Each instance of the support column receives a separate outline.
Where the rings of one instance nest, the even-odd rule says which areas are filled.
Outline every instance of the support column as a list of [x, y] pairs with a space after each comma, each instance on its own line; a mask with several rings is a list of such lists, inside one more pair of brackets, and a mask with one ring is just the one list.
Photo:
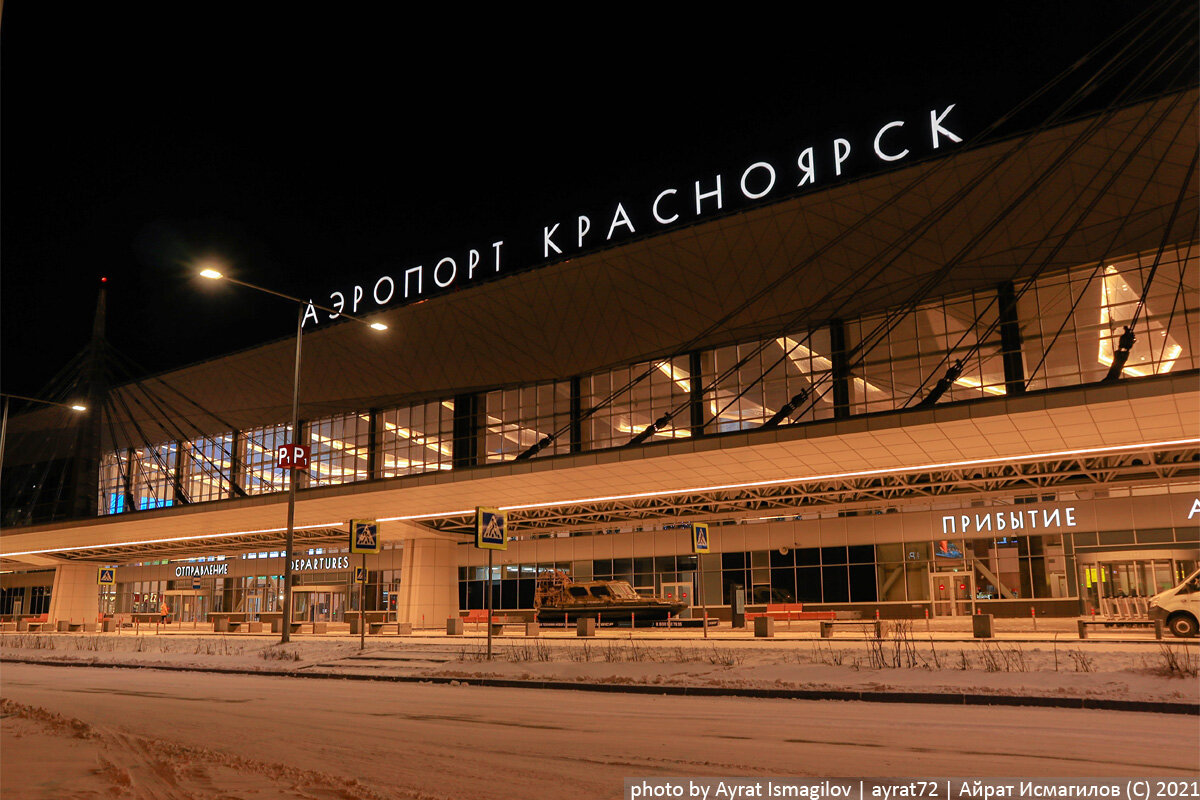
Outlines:
[[443, 627], [447, 618], [458, 614], [458, 579], [456, 543], [440, 539], [426, 538], [405, 538], [403, 543], [398, 621], [411, 623], [415, 627]]
[[583, 451], [582, 390], [582, 382], [579, 376], [571, 377], [570, 384], [570, 436], [569, 449], [571, 453], [578, 453]]
[[245, 441], [244, 434], [239, 430], [234, 429], [232, 433], [229, 456], [230, 462], [229, 473], [228, 473], [230, 488], [229, 496], [233, 498], [247, 496], [244, 489], [245, 483]]
[[479, 435], [480, 395], [469, 393], [454, 396], [454, 405], [452, 463], [454, 468], [476, 466], [479, 462]]
[[842, 320], [835, 319], [829, 323], [831, 348], [834, 418], [843, 418], [850, 416], [850, 371], [846, 351], [846, 343], [845, 326]]
[[1006, 394], [1010, 396], [1025, 393], [1025, 380], [1022, 341], [1013, 282], [1004, 282], [997, 286], [1002, 360], [1005, 380]]
[[95, 622], [98, 614], [98, 566], [94, 564], [73, 564], [56, 566], [48, 614], [48, 621], [53, 622], [63, 620], [74, 623]]
[[175, 461], [172, 479], [172, 489], [173, 505], [179, 505], [189, 503], [190, 499], [187, 495], [183, 482], [184, 468], [184, 460], [188, 453], [189, 447], [188, 442], [178, 439], [175, 443]]
[[122, 489], [124, 497], [124, 508], [126, 512], [138, 510], [134, 490], [136, 478], [134, 474], [137, 469], [140, 473], [140, 465], [139, 450], [130, 447], [126, 452], [126, 467]]
[[368, 479], [373, 480], [381, 477], [381, 460], [379, 456], [381, 431], [384, 427], [380, 424], [381, 410], [372, 408], [368, 413], [368, 442], [367, 449]]
[[699, 351], [694, 351], [689, 354], [689, 391], [690, 431], [693, 438], [702, 436], [704, 432], [703, 382], [701, 354]]

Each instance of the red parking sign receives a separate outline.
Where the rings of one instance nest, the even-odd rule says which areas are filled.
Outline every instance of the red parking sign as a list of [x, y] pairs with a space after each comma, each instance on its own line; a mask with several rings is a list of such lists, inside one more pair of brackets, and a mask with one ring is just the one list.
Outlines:
[[277, 469], [305, 469], [309, 467], [310, 449], [307, 445], [286, 444], [277, 447]]

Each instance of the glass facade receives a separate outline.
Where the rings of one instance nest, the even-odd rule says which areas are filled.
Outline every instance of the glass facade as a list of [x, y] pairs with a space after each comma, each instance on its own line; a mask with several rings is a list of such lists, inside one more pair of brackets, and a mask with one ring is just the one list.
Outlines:
[[690, 436], [690, 419], [686, 407], [691, 391], [691, 375], [687, 356], [668, 360], [640, 363], [584, 377], [581, 382], [581, 406], [586, 417], [582, 425], [582, 449], [600, 449], [625, 445], [662, 416], [684, 407], [669, 423], [658, 430], [646, 441], [659, 441]]
[[203, 502], [228, 497], [230, 493], [230, 476], [234, 459], [232, 433], [213, 437], [203, 437], [184, 444], [181, 481], [187, 499], [191, 502]]
[[[1165, 251], [1155, 268], [1156, 252], [1062, 271], [1012, 286], [1011, 314], [1002, 315], [1000, 291], [981, 290], [768, 339], [707, 349], [665, 360], [643, 362], [549, 383], [487, 391], [479, 395], [478, 411], [465, 411], [456, 434], [455, 403], [449, 399], [334, 416], [303, 423], [300, 438], [312, 446], [312, 467], [299, 486], [324, 486], [452, 469], [456, 465], [510, 461], [553, 434], [558, 434], [536, 457], [624, 446], [655, 423], [646, 443], [760, 427], [800, 397], [788, 421], [803, 422], [912, 407], [957, 363], [959, 370], [941, 398], [941, 403], [1005, 395], [1014, 380], [1036, 390], [1084, 384], [1105, 378], [1125, 327], [1133, 323], [1136, 338], [1123, 373], [1129, 379], [1200, 367], [1200, 252], [1193, 246]], [[101, 463], [98, 507], [101, 515], [228, 497], [237, 485], [252, 495], [287, 490], [290, 472], [275, 469], [276, 447], [291, 440], [287, 425], [277, 425], [104, 455]], [[783, 589], [798, 596], [813, 592], [818, 569], [822, 595], [891, 597], [902, 588], [907, 599], [923, 592], [897, 565], [870, 579], [848, 553], [845, 561], [784, 564], [772, 556], [765, 565], [749, 565], [744, 587], [757, 586], [753, 570], [795, 570]], [[1030, 560], [1029, 590], [1053, 592], [1056, 578], [1033, 576], [1037, 562]], [[907, 560], [880, 555], [879, 564], [903, 565]], [[976, 582], [1003, 591], [981, 572]]]
[[[565, 381], [486, 393], [485, 402], [486, 423], [485, 434], [485, 456], [487, 463], [511, 460], [546, 437], [567, 429], [570, 424], [571, 400], [570, 383]], [[570, 452], [570, 435], [564, 432], [539, 452], [541, 456]]]
[[898, 318], [885, 314], [868, 316], [846, 323], [851, 365], [850, 402], [852, 413], [870, 413], [898, 409], [919, 401], [955, 362], [961, 362], [962, 371], [943, 397], [946, 402], [1005, 394], [1005, 377], [1001, 355], [998, 325], [998, 301], [995, 293], [974, 292], [970, 295], [924, 304]]
[[309, 486], [332, 485], [365, 480], [370, 477], [368, 465], [369, 456], [370, 414], [348, 414], [317, 420], [310, 423], [308, 432], [311, 450], [309, 476]]
[[243, 482], [242, 487], [247, 494], [253, 495], [284, 491], [288, 489], [291, 474], [290, 470], [279, 469], [275, 468], [278, 448], [291, 442], [290, 425], [276, 425], [252, 429], [244, 433], [242, 461], [244, 465]]
[[378, 426], [380, 468], [380, 476], [385, 478], [450, 469], [452, 465], [454, 403], [450, 401], [434, 402], [381, 411]]
[[[558, 568], [579, 580], [625, 580], [642, 594], [662, 594], [664, 583], [691, 583], [698, 598], [701, 573], [708, 606], [730, 606], [734, 590], [744, 589], [747, 604], [798, 602], [811, 606], [835, 604], [927, 604], [951, 581], [967, 592], [968, 602], [1074, 599], [1079, 596], [1072, 581], [1075, 550], [1096, 544], [1096, 532], [969, 539], [950, 539], [837, 546], [784, 548], [697, 555], [687, 554], [557, 562], [508, 564], [492, 568], [494, 608], [514, 610], [532, 610], [534, 586], [538, 573]], [[1168, 556], [1149, 567], [1131, 565], [1123, 572], [1110, 565], [1102, 577], [1113, 584], [1126, 580], [1126, 592], [1146, 596], [1174, 585], [1196, 565], [1196, 555], [1173, 566]], [[487, 567], [459, 567], [459, 599], [461, 609], [485, 609]], [[1149, 532], [1138, 532], [1137, 543], [1161, 545], [1174, 540], [1194, 554], [1194, 532], [1168, 530], [1162, 542]], [[1138, 584], [1137, 568], [1150, 575]], [[1134, 544], [1135, 534], [1129, 531], [1128, 544]], [[1088, 590], [1098, 579], [1086, 580]]]
[[[1104, 379], [1113, 361], [1113, 353], [1126, 326], [1131, 322], [1155, 259], [1155, 253], [1040, 278], [1017, 302], [1030, 390], [1068, 386]], [[1200, 362], [1196, 349], [1200, 336], [1200, 272], [1196, 246], [1164, 252], [1133, 331], [1137, 337], [1123, 372], [1129, 378], [1197, 368]]]
[[823, 328], [810, 332], [766, 341], [719, 348], [701, 353], [702, 374], [705, 387], [704, 400], [705, 433], [717, 433], [761, 427], [791, 400], [803, 392], [808, 402], [798, 404], [798, 411], [789, 418], [795, 422], [833, 417], [833, 400], [829, 392], [832, 365], [829, 328]]

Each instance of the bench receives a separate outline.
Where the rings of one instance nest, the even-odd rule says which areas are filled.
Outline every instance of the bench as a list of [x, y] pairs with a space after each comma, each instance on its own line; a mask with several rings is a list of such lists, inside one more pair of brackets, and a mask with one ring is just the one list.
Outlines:
[[213, 631], [218, 633], [225, 632], [236, 632], [243, 631], [253, 633], [263, 632], [264, 623], [257, 621], [251, 621], [232, 619], [227, 616], [215, 616], [213, 619]]
[[1102, 626], [1106, 628], [1117, 627], [1150, 627], [1154, 629], [1155, 638], [1159, 640], [1163, 639], [1163, 624], [1161, 620], [1129, 620], [1103, 619], [1087, 620], [1081, 619], [1077, 621], [1079, 639], [1084, 639], [1088, 638], [1088, 626]]
[[766, 617], [777, 621], [786, 620], [789, 624], [793, 620], [831, 620], [836, 619], [836, 611], [803, 611], [803, 603], [775, 603], [766, 605], [765, 610], [761, 612], [749, 612], [744, 615], [749, 622], [760, 617]]
[[[527, 621], [522, 617], [517, 617], [499, 614], [493, 610], [491, 617], [492, 621], [492, 635], [501, 635], [504, 626], [510, 624], [523, 624]], [[467, 612], [462, 618], [465, 623], [473, 623], [481, 626], [488, 623], [488, 611], [475, 609]]]
[[408, 622], [375, 622], [368, 620], [368, 632], [373, 635], [381, 634], [412, 635], [412, 623]]
[[388, 616], [389, 612], [385, 611], [369, 611], [362, 614], [356, 611], [350, 611], [345, 613], [345, 619], [349, 624], [350, 634], [355, 635], [360, 634], [360, 619], [365, 618], [368, 633], [378, 633], [377, 627], [383, 625], [389, 624]]
[[880, 620], [822, 620], [820, 623], [820, 638], [831, 638], [833, 634], [833, 627], [839, 625], [854, 626], [863, 627], [864, 636], [870, 634], [872, 638], [878, 639], [882, 637], [882, 626]]
[[67, 620], [56, 620], [56, 629], [60, 632], [92, 632], [96, 630], [96, 623], [87, 622], [83, 623], [74, 622]]

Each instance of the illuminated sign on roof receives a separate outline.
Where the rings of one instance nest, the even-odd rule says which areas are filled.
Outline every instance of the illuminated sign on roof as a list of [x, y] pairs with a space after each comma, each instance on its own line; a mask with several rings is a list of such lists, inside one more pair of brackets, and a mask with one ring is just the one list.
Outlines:
[[388, 305], [417, 300], [512, 272], [510, 250], [514, 246], [522, 255], [515, 260], [523, 267], [547, 262], [637, 236], [655, 232], [768, 199], [782, 197], [841, 178], [846, 173], [890, 165], [907, 159], [917, 151], [927, 155], [946, 144], [963, 142], [948, 119], [956, 104], [921, 113], [915, 120], [891, 120], [858, 141], [840, 137], [817, 144], [806, 144], [785, 161], [757, 160], [732, 174], [717, 172], [709, 178], [666, 187], [636, 203], [621, 201], [601, 212], [578, 213], [544, 224], [540, 231], [528, 231], [507, 245], [504, 239], [442, 256], [427, 263], [403, 267], [372, 282], [332, 292], [327, 304], [335, 313], [323, 313], [310, 303], [303, 319], [304, 326], [337, 319], [342, 313], [363, 314]]

